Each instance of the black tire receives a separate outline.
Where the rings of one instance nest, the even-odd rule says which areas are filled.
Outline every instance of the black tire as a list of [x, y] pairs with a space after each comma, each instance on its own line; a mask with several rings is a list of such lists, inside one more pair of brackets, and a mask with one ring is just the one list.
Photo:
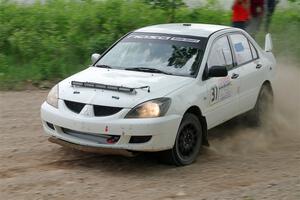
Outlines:
[[179, 166], [189, 165], [195, 161], [200, 151], [202, 143], [202, 127], [200, 122], [198, 118], [193, 114], [188, 113], [184, 115], [184, 116], [181, 122], [176, 138], [175, 143], [172, 149], [162, 152], [160, 157], [161, 161], [165, 163], [174, 165]]
[[272, 89], [267, 85], [263, 85], [259, 93], [257, 101], [254, 108], [250, 111], [247, 117], [248, 119], [249, 125], [254, 126], [260, 126], [264, 124], [264, 120], [266, 120], [267, 116], [270, 114], [273, 109], [273, 96]]

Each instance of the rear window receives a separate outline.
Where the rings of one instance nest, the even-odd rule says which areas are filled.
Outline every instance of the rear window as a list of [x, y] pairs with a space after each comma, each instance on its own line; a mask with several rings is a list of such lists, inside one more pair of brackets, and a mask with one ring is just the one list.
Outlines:
[[244, 35], [240, 34], [233, 34], [229, 36], [231, 39], [233, 46], [234, 52], [236, 56], [237, 64], [240, 65], [244, 64], [252, 60], [252, 53], [249, 44], [248, 40]]

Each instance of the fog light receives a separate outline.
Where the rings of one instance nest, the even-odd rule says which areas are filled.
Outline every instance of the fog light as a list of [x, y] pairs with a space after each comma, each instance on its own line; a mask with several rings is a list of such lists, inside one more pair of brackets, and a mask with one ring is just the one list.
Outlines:
[[129, 143], [137, 144], [140, 143], [145, 143], [149, 141], [152, 137], [153, 136], [131, 136]]
[[46, 122], [47, 125], [50, 129], [55, 130], [54, 125], [52, 123]]

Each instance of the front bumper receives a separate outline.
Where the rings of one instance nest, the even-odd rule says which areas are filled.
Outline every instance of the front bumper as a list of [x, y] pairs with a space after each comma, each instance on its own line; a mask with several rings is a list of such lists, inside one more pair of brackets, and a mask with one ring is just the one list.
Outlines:
[[[45, 102], [41, 105], [41, 115], [44, 131], [51, 136], [74, 144], [91, 147], [95, 147], [130, 150], [137, 151], [160, 151], [170, 149], [173, 147], [177, 132], [181, 119], [181, 115], [171, 115], [157, 118], [137, 119], [124, 119], [124, 117], [129, 110], [124, 108], [123, 110], [116, 114], [106, 117], [87, 116], [75, 113], [69, 110], [65, 105], [62, 100], [59, 100], [59, 109], [57, 109]], [[113, 144], [104, 144], [93, 140], [80, 137], [75, 137], [77, 136], [64, 133], [64, 129], [68, 129], [84, 133], [96, 135], [109, 135], [118, 136], [119, 138], [117, 142]], [[150, 140], [144, 143], [129, 143], [131, 136], [151, 136]], [[51, 129], [47, 123], [47, 122], [54, 125]]]

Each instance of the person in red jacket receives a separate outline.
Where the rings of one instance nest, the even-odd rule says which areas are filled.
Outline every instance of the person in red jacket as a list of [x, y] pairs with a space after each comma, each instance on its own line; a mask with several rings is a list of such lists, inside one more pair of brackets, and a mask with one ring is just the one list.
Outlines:
[[249, 19], [249, 0], [235, 0], [233, 5], [232, 8], [233, 12], [232, 19], [232, 26], [237, 28], [246, 29], [247, 23]]
[[254, 37], [259, 30], [264, 16], [264, 0], [251, 0], [250, 3], [250, 11], [251, 19], [248, 27], [247, 28], [248, 33]]

